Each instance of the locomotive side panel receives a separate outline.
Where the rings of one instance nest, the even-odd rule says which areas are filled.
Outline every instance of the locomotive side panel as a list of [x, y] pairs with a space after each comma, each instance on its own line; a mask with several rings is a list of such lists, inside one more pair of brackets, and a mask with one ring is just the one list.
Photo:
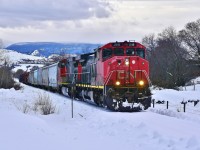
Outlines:
[[88, 56], [87, 57], [83, 63], [82, 62], [83, 68], [82, 66], [83, 70], [83, 74], [82, 76], [83, 80], [82, 80], [84, 84], [87, 84], [92, 85], [91, 82], [92, 84], [92, 79], [96, 77], [94, 65], [95, 61], [94, 63], [94, 54], [92, 54]]
[[67, 66], [67, 61], [68, 60], [64, 59], [60, 61], [59, 60], [58, 67], [58, 83], [61, 87], [63, 83], [66, 83], [67, 73], [68, 73]]
[[68, 84], [69, 83], [73, 83], [74, 77], [74, 64], [73, 57], [71, 58], [69, 58], [67, 63], [66, 66], [68, 73], [66, 74], [67, 78], [66, 76], [67, 80], [66, 78]]
[[96, 62], [97, 74], [97, 78], [98, 84], [103, 86], [104, 84], [105, 78], [104, 74], [105, 70], [104, 72], [104, 66], [102, 65], [104, 65], [102, 61], [102, 52], [100, 48], [96, 51]]

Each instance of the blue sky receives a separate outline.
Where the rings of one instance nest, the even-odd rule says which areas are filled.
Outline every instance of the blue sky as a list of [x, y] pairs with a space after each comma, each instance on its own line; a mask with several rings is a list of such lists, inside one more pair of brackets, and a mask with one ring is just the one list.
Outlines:
[[0, 38], [6, 43], [43, 41], [62, 42], [80, 42], [103, 43], [114, 41], [132, 40], [141, 41], [142, 37], [148, 34], [161, 32], [165, 27], [173, 26], [178, 30], [182, 29], [187, 22], [196, 20], [199, 18], [200, 10], [199, 8], [200, 4], [200, 0], [0, 0]]

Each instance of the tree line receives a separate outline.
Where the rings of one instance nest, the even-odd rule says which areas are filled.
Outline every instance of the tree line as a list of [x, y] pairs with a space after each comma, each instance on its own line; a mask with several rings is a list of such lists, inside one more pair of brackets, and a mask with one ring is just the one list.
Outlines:
[[187, 23], [182, 30], [178, 31], [173, 27], [171, 26], [165, 29], [160, 33], [156, 35], [153, 33], [147, 35], [142, 39], [142, 43], [146, 46], [147, 50], [147, 56], [149, 60], [150, 64], [150, 77], [153, 84], [161, 87], [170, 88], [175, 88], [179, 86], [183, 86], [189, 81], [193, 78], [200, 76], [200, 19], [192, 22]]

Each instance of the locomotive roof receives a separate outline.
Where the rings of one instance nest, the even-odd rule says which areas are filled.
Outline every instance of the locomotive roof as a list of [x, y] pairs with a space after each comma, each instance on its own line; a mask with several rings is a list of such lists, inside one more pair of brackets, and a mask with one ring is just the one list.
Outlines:
[[145, 48], [145, 46], [144, 46], [138, 42], [132, 41], [127, 41], [121, 42], [115, 41], [117, 42], [111, 42], [104, 45], [94, 50], [95, 51], [102, 49], [101, 48], [112, 47], [116, 47], [131, 46], [136, 46], [141, 48]]

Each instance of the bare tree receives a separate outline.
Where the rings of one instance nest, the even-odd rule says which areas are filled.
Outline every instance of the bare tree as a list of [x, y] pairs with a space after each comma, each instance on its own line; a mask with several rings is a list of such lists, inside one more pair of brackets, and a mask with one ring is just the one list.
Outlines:
[[9, 67], [5, 66], [4, 66], [0, 68], [0, 88], [6, 88], [4, 89], [12, 88], [14, 85], [14, 81], [12, 75], [12, 73]]
[[148, 57], [150, 64], [150, 77], [153, 83], [153, 84], [164, 87], [168, 87], [173, 88], [177, 86], [181, 86], [191, 79], [200, 75], [200, 68], [199, 70], [200, 64], [200, 18], [196, 21], [187, 23], [184, 29], [178, 32], [172, 27], [165, 28], [161, 33], [160, 32], [156, 38], [154, 34], [147, 35], [143, 38], [142, 43], [147, 47], [147, 51]]
[[142, 44], [145, 45], [148, 51], [152, 51], [155, 50], [155, 49], [157, 45], [157, 43], [156, 38], [154, 33], [150, 34], [146, 36], [142, 39]]
[[155, 49], [157, 45], [157, 40], [155, 36], [155, 34], [151, 33], [153, 34], [150, 34], [146, 36], [142, 39], [142, 44], [146, 47], [147, 53], [147, 59], [150, 59], [152, 54], [153, 54]]
[[189, 68], [188, 70], [187, 63], [188, 63], [186, 59], [187, 53], [186, 48], [182, 47], [181, 40], [178, 35], [177, 31], [172, 27], [168, 27], [158, 34], [158, 36], [156, 39], [154, 34], [150, 34], [150, 35], [144, 37], [142, 42], [147, 48], [149, 54], [150, 70], [150, 77], [153, 83], [153, 84], [164, 87], [173, 88], [177, 86], [184, 85], [187, 79], [189, 78], [185, 77], [188, 75]]
[[199, 19], [196, 21], [187, 23], [185, 27], [185, 29], [184, 29], [179, 32], [179, 37], [183, 40], [184, 44], [188, 47], [191, 53], [198, 58], [198, 59], [200, 63], [200, 19]]
[[4, 89], [11, 88], [14, 86], [14, 82], [12, 74], [11, 69], [9, 66], [9, 64], [10, 62], [8, 57], [4, 55], [4, 53], [1, 49], [0, 52], [0, 88], [6, 88]]
[[158, 47], [159, 53], [160, 53], [158, 58], [160, 59], [159, 62], [159, 64], [160, 62], [162, 67], [160, 68], [162, 73], [162, 80], [166, 82], [163, 83], [168, 87], [172, 88], [178, 86], [183, 86], [185, 83], [187, 72], [187, 59], [186, 61], [187, 52], [184, 47], [182, 47], [180, 38], [179, 38], [177, 33], [175, 29], [172, 27], [168, 27], [161, 33], [159, 34], [157, 42], [158, 42]]

